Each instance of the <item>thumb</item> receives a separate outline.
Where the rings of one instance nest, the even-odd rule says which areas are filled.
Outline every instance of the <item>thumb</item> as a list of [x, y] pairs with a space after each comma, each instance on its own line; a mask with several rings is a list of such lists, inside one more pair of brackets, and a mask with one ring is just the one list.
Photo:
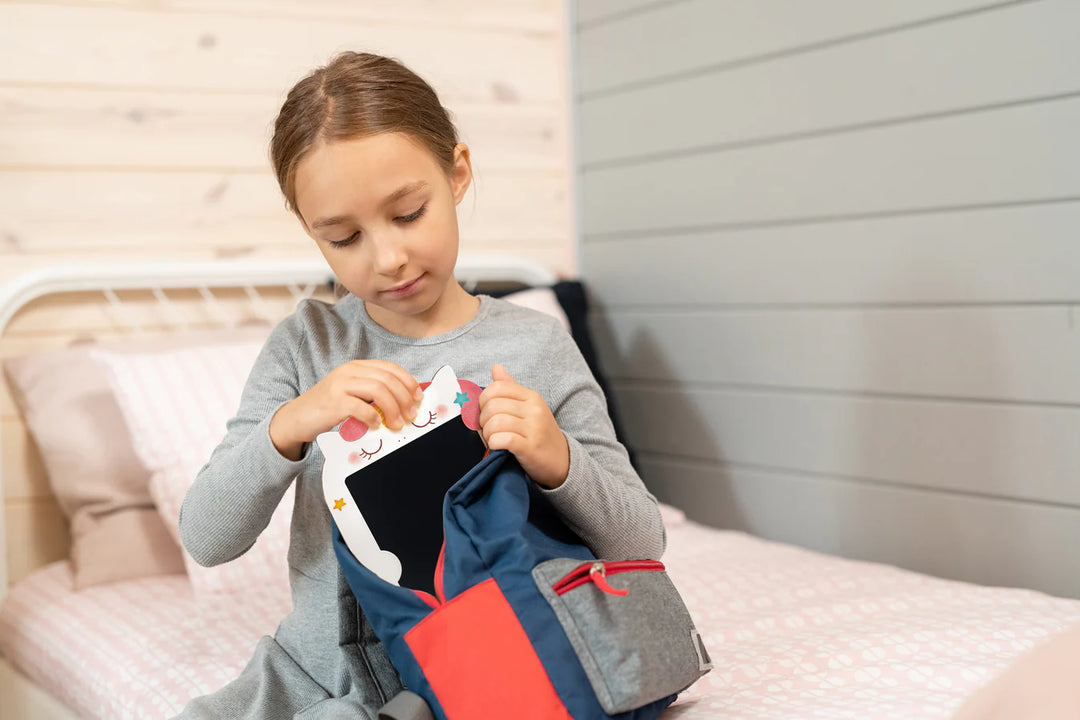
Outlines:
[[508, 380], [512, 382], [516, 382], [507, 370], [500, 364], [495, 364], [492, 368], [492, 377], [493, 381]]

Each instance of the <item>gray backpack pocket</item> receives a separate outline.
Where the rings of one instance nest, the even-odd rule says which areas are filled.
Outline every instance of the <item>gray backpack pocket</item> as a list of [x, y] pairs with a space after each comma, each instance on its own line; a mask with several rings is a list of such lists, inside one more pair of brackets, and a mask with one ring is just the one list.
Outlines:
[[687, 609], [660, 562], [652, 560], [596, 561], [557, 558], [537, 565], [532, 572], [535, 582], [554, 611], [583, 666], [594, 692], [605, 712], [611, 715], [635, 709], [685, 689], [711, 669], [712, 664]]

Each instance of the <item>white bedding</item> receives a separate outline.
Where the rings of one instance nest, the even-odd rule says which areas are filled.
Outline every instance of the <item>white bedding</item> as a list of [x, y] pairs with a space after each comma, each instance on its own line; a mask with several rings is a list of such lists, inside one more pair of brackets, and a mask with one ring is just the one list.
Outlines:
[[[707, 643], [716, 668], [680, 698], [664, 717], [681, 719], [860, 718], [914, 720], [949, 717], [967, 695], [1037, 642], [1080, 620], [1080, 603], [1025, 590], [990, 588], [932, 578], [883, 565], [848, 561], [682, 520], [677, 511], [664, 510], [670, 539], [665, 561]], [[163, 718], [179, 710], [187, 699], [213, 690], [239, 673], [260, 635], [271, 632], [290, 605], [283, 591], [197, 604], [184, 575], [115, 583], [73, 594], [67, 563], [57, 563], [35, 573], [11, 591], [0, 613], [0, 647], [11, 663], [88, 718]]]

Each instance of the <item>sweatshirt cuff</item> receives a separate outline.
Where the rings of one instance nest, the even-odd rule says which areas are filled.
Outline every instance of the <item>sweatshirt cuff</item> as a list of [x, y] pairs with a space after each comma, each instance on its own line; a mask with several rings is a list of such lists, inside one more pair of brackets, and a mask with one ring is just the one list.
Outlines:
[[294, 461], [282, 455], [275, 446], [270, 435], [270, 425], [273, 418], [282, 407], [290, 401], [285, 401], [278, 406], [261, 421], [256, 429], [256, 436], [263, 439], [259, 448], [270, 471], [273, 475], [291, 473], [290, 480], [300, 473], [311, 452], [311, 443], [304, 443], [300, 458]]
[[578, 441], [564, 432], [569, 447], [570, 459], [568, 474], [564, 482], [556, 488], [550, 488], [537, 484], [543, 495], [547, 497], [558, 510], [563, 511], [573, 508], [575, 514], [589, 508], [586, 512], [600, 510], [592, 507], [592, 498], [588, 490], [590, 484], [586, 476], [591, 474], [586, 466], [586, 461], [591, 459], [586, 451]]

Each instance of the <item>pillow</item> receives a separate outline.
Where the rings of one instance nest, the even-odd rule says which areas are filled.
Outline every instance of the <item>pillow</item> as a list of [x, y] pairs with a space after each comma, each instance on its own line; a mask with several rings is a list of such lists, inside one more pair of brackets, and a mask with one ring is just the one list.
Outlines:
[[564, 310], [560, 304], [552, 288], [531, 288], [506, 294], [502, 299], [517, 305], [530, 308], [549, 315], [559, 320], [568, 333], [571, 332], [570, 322]]
[[[225, 434], [226, 422], [234, 415], [247, 377], [263, 342], [239, 342], [161, 352], [116, 354], [98, 350], [97, 354], [108, 370], [108, 375], [137, 455], [150, 471], [149, 487], [160, 515], [178, 543], [178, 524], [182, 500], [195, 477]], [[292, 490], [283, 497], [270, 522], [252, 548], [235, 560], [212, 568], [202, 567], [184, 551], [183, 560], [195, 594], [203, 598], [245, 591], [254, 586], [288, 591], [287, 553], [293, 497]]]
[[[148, 488], [149, 471], [136, 455], [127, 436], [125, 424], [102, 365], [91, 353], [92, 344], [38, 351], [5, 360], [3, 367], [15, 402], [40, 453], [51, 488], [70, 524], [72, 570], [75, 589], [138, 577], [185, 572], [180, 550], [158, 515]], [[99, 345], [119, 353], [215, 343], [225, 338], [266, 337], [270, 328], [263, 326], [208, 332], [179, 334], [162, 338], [142, 339]]]

